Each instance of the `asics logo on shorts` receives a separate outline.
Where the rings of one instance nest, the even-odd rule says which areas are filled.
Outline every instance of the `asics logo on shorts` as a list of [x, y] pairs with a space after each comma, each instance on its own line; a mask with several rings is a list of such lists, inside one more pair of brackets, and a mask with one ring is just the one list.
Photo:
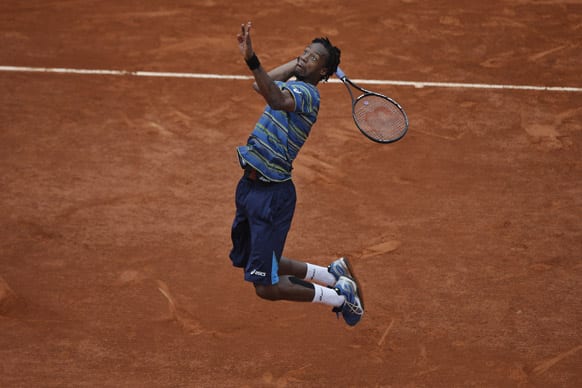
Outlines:
[[253, 269], [251, 272], [251, 275], [262, 276], [260, 277], [265, 277], [267, 276], [265, 272], [256, 270], [257, 269]]

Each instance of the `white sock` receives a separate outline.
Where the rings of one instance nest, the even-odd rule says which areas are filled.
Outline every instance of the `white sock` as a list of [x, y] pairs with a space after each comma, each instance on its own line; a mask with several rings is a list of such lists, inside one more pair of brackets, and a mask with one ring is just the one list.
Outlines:
[[321, 284], [331, 286], [335, 285], [336, 281], [335, 277], [329, 272], [326, 267], [324, 267], [307, 263], [307, 271], [306, 276], [304, 280], [310, 281], [311, 282], [315, 281]]
[[338, 294], [335, 289], [334, 289], [316, 284], [314, 284], [315, 293], [314, 298], [312, 302], [315, 303], [319, 303], [336, 307], [343, 305], [345, 301], [345, 296]]

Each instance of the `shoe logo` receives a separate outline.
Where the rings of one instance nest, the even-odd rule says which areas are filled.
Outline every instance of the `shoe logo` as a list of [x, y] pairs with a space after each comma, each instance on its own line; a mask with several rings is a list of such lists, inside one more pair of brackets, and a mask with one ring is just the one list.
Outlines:
[[265, 272], [256, 270], [257, 269], [253, 269], [251, 272], [251, 275], [262, 276], [260, 277], [265, 277], [267, 276]]
[[302, 94], [302, 92], [296, 88], [292, 88], [294, 92], [296, 92], [298, 94]]

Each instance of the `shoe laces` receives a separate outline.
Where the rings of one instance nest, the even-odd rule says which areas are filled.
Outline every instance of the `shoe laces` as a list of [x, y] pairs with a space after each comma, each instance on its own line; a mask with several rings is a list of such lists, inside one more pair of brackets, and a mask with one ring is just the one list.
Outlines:
[[357, 315], [363, 315], [364, 311], [358, 299], [356, 303], [352, 303], [346, 300], [344, 304], [346, 305], [343, 307], [348, 309], [350, 313]]

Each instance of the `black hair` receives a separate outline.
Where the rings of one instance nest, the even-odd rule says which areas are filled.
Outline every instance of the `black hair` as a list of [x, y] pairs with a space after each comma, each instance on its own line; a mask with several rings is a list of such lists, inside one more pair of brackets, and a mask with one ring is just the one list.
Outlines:
[[326, 65], [327, 71], [326, 75], [321, 78], [326, 81], [327, 81], [329, 77], [335, 73], [340, 63], [341, 51], [338, 47], [333, 46], [329, 39], [326, 37], [321, 37], [313, 39], [312, 43], [318, 43], [324, 46], [328, 52], [328, 55]]

